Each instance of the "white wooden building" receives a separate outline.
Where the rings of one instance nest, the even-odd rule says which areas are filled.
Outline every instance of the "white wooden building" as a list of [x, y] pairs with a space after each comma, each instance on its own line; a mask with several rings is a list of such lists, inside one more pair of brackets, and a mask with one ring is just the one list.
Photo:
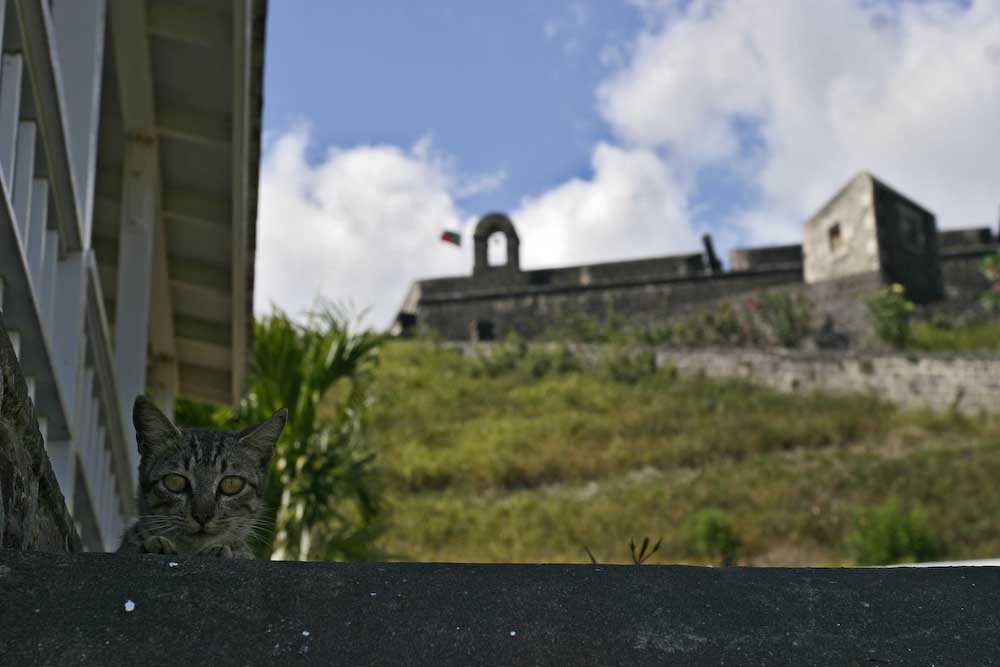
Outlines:
[[135, 511], [137, 456], [131, 419], [133, 397], [149, 389], [158, 405], [171, 414], [177, 396], [221, 404], [235, 403], [243, 391], [251, 324], [266, 0], [0, 0], [2, 55], [0, 66], [0, 307], [30, 388], [53, 468], [87, 549], [112, 550]]

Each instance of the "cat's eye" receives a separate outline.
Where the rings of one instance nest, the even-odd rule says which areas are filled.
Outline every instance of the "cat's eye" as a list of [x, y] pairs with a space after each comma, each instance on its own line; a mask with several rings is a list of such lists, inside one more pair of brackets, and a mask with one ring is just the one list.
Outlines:
[[243, 489], [245, 482], [243, 478], [236, 476], [229, 476], [222, 479], [219, 485], [219, 488], [222, 493], [226, 495], [234, 495]]
[[181, 475], [175, 474], [169, 474], [164, 476], [161, 481], [164, 487], [168, 490], [175, 493], [182, 493], [187, 487], [187, 479]]

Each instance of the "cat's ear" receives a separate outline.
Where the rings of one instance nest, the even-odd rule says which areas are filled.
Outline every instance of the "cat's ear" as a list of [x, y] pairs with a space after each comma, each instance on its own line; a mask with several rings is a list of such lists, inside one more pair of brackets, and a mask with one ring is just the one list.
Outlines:
[[138, 447], [140, 454], [145, 455], [162, 446], [175, 443], [181, 436], [179, 429], [159, 410], [153, 402], [143, 395], [138, 395], [135, 400], [133, 408], [133, 424], [135, 428]]
[[275, 446], [287, 420], [288, 411], [283, 407], [263, 423], [248, 428], [239, 435], [239, 442], [242, 446], [252, 449], [258, 456], [262, 466], [266, 466], [273, 455]]

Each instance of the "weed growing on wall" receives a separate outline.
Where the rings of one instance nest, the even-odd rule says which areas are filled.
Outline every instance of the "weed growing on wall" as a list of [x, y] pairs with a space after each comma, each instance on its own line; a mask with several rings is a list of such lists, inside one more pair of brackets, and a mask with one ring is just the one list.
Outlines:
[[764, 293], [760, 299], [757, 315], [766, 325], [776, 343], [783, 347], [790, 348], [798, 347], [803, 340], [809, 335], [813, 306], [810, 300], [802, 294], [783, 291]]
[[982, 260], [981, 267], [982, 274], [990, 284], [989, 289], [985, 292], [981, 298], [981, 302], [986, 309], [992, 313], [1000, 313], [1000, 250], [996, 253], [986, 257]]
[[898, 349], [906, 348], [911, 338], [911, 324], [914, 308], [914, 304], [907, 299], [902, 285], [894, 283], [866, 301], [866, 305], [876, 333], [879, 339]]
[[732, 520], [726, 512], [720, 509], [710, 508], [696, 511], [686, 519], [683, 530], [689, 549], [693, 555], [713, 561], [725, 566], [733, 566], [736, 562], [740, 543], [735, 533]]
[[760, 295], [754, 295], [741, 302], [723, 302], [694, 311], [685, 316], [666, 323], [652, 324], [637, 324], [615, 317], [602, 321], [584, 317], [570, 318], [548, 329], [544, 338], [551, 341], [567, 341], [694, 348], [715, 347], [721, 348], [744, 347], [798, 347], [811, 334], [812, 303], [804, 294], [789, 292], [767, 292]]
[[943, 549], [926, 524], [923, 513], [916, 509], [907, 512], [902, 509], [897, 499], [891, 498], [880, 506], [862, 513], [857, 517], [855, 531], [848, 536], [848, 549], [853, 559], [860, 565], [882, 565], [933, 561], [942, 555]]

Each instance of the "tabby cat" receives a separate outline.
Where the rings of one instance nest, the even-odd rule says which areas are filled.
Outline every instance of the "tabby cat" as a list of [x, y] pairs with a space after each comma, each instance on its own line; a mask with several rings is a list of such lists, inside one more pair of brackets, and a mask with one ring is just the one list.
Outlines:
[[286, 422], [287, 410], [281, 409], [265, 422], [238, 432], [188, 428], [178, 429], [148, 398], [139, 395], [134, 402], [133, 418], [140, 455], [139, 472], [138, 520], [123, 536], [118, 552], [169, 554], [196, 554], [227, 558], [253, 558], [247, 539], [260, 527], [259, 512], [262, 508], [269, 464], [278, 438]]

